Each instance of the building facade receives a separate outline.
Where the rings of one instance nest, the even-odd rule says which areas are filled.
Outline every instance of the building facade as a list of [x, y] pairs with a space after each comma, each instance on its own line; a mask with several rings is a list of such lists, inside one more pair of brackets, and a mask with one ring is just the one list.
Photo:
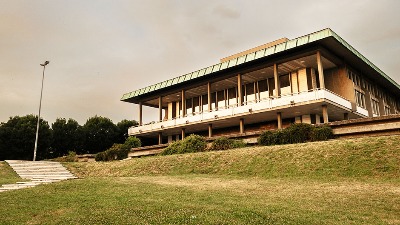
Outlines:
[[[128, 135], [153, 139], [156, 144], [167, 143], [183, 138], [188, 134], [194, 133], [209, 137], [273, 129], [283, 128], [293, 123], [302, 123], [317, 124], [350, 119], [372, 117], [400, 113], [400, 86], [329, 28], [290, 40], [285, 38], [224, 58], [217, 64], [131, 92], [124, 94], [121, 101], [137, 104], [139, 108], [139, 126], [129, 128]], [[143, 124], [142, 105], [158, 108], [159, 120], [148, 124]]]

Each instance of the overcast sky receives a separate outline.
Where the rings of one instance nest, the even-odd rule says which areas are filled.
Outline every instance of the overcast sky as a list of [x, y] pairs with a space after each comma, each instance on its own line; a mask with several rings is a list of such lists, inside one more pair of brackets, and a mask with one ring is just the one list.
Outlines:
[[[398, 83], [400, 83], [400, 0], [334, 0], [305, 0], [301, 1], [277, 0], [236, 0], [190, 1], [145, 0], [141, 1], [59, 0], [0, 0], [0, 122], [6, 122], [10, 116], [33, 114], [37, 114], [40, 95], [42, 68], [39, 64], [49, 59], [50, 63], [46, 68], [41, 116], [52, 124], [58, 117], [73, 118], [83, 125], [89, 117], [96, 115], [108, 117], [116, 123], [124, 119], [137, 119], [137, 105], [119, 101], [123, 94], [161, 81], [203, 68], [216, 63], [223, 57], [284, 37], [291, 39], [328, 27], [332, 29]], [[147, 109], [144, 119], [144, 123], [156, 119], [157, 109], [151, 112]]]

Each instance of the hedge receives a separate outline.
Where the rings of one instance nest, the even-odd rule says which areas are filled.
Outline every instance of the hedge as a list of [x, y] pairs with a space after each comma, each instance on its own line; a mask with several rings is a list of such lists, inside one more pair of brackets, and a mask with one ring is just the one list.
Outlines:
[[291, 124], [288, 128], [272, 131], [265, 131], [259, 136], [258, 141], [258, 145], [274, 145], [285, 144], [298, 143], [302, 143], [310, 141], [321, 141], [330, 139], [334, 137], [333, 132], [331, 127], [327, 126], [315, 126], [308, 124], [300, 123], [298, 124]]
[[241, 140], [239, 140], [229, 139], [225, 137], [221, 137], [214, 140], [211, 145], [210, 150], [224, 150], [236, 148], [246, 147], [246, 143]]
[[199, 152], [205, 151], [206, 149], [207, 144], [204, 137], [197, 135], [192, 134], [184, 139], [185, 140], [180, 140], [172, 143], [159, 154], [163, 155], [180, 154], [186, 153]]

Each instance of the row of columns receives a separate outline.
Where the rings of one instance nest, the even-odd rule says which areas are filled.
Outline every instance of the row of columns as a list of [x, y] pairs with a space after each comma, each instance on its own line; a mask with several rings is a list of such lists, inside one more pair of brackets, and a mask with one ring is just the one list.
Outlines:
[[[322, 114], [324, 123], [328, 123], [328, 116], [327, 105], [322, 105]], [[277, 127], [278, 129], [282, 129], [282, 114], [281, 112], [277, 112]], [[240, 118], [239, 123], [239, 129], [241, 134], [245, 133], [244, 132], [244, 118]], [[212, 124], [208, 124], [208, 137], [212, 137], [213, 133]], [[186, 137], [185, 128], [181, 128], [181, 136], [182, 140]], [[159, 132], [158, 137], [158, 143], [161, 144], [162, 144], [162, 132]]]
[[[320, 50], [316, 52], [318, 72], [320, 84], [320, 89], [325, 89], [324, 75], [322, 62]], [[281, 94], [279, 78], [278, 71], [278, 64], [275, 63], [273, 66], [274, 74], [275, 91], [274, 96], [278, 98]], [[238, 90], [238, 104], [241, 105], [243, 104], [242, 75], [238, 73], [237, 78]], [[186, 106], [186, 99], [185, 92], [184, 88], [181, 92], [182, 112], [183, 116], [187, 115]], [[212, 110], [211, 105], [211, 82], [207, 82], [208, 105], [208, 110], [210, 111]], [[139, 125], [143, 125], [142, 102], [139, 102]], [[159, 98], [159, 121], [162, 121], [162, 95]], [[315, 74], [312, 79], [313, 83], [313, 89], [316, 89], [315, 78]]]

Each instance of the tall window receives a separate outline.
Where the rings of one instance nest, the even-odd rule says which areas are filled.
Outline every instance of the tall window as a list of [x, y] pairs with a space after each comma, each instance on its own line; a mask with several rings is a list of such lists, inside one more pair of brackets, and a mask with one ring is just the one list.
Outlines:
[[390, 115], [391, 114], [390, 111], [390, 106], [386, 105], [385, 105], [384, 109], [385, 115]]
[[379, 116], [379, 104], [378, 100], [375, 99], [371, 99], [372, 109], [372, 113]]
[[359, 90], [355, 90], [355, 93], [356, 103], [359, 107], [366, 108], [365, 105], [365, 97], [364, 93], [360, 92]]

